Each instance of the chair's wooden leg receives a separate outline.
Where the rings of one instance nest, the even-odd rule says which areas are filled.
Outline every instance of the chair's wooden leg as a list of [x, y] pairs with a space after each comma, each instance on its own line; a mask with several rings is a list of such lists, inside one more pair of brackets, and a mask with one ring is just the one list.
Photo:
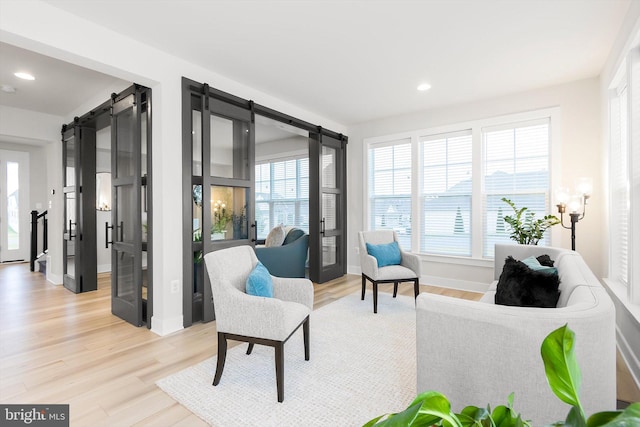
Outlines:
[[227, 344], [226, 337], [224, 333], [218, 331], [218, 350], [216, 371], [214, 376], [213, 385], [215, 386], [219, 384], [224, 367], [226, 358]]
[[275, 360], [276, 374], [277, 390], [277, 394], [278, 402], [283, 402], [284, 398], [284, 342], [279, 342], [274, 346], [275, 350]]
[[362, 275], [362, 287], [361, 296], [361, 300], [364, 300], [365, 295], [366, 283], [366, 279], [364, 275]]
[[373, 301], [374, 313], [377, 313], [377, 309], [378, 291], [378, 283], [375, 281], [373, 281]]
[[418, 298], [417, 297], [419, 293], [419, 278], [415, 278], [417, 279], [414, 279], [414, 298]]
[[393, 298], [396, 298], [397, 295], [398, 285], [399, 282], [395, 281], [397, 282], [394, 282], [394, 285]]
[[249, 343], [248, 346], [246, 354], [249, 355], [251, 354], [254, 347], [254, 343]]
[[307, 317], [304, 322], [303, 325], [304, 351], [305, 349], [305, 359], [306, 361], [310, 360], [310, 346], [309, 317]]

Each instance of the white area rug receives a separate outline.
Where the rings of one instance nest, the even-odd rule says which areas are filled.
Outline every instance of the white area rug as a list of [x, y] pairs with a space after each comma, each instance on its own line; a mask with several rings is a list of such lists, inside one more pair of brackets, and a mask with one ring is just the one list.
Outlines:
[[310, 321], [310, 361], [305, 361], [301, 327], [285, 345], [284, 382], [284, 402], [277, 403], [274, 352], [272, 348], [256, 345], [251, 355], [245, 355], [247, 345], [243, 344], [228, 350], [224, 371], [219, 386], [211, 386], [217, 361], [215, 357], [158, 381], [157, 385], [173, 398], [210, 424], [216, 426], [361, 426], [378, 415], [403, 410], [416, 396], [415, 306], [413, 298], [399, 295], [395, 300], [388, 293], [379, 293], [377, 315], [372, 310], [372, 295], [370, 291], [362, 302], [358, 291], [313, 312]]

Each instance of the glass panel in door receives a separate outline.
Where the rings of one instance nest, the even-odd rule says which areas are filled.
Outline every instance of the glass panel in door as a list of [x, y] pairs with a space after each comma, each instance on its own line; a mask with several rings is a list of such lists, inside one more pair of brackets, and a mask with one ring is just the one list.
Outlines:
[[211, 115], [210, 120], [210, 175], [214, 177], [239, 179], [244, 180], [249, 179], [248, 155], [249, 147], [249, 122]]
[[64, 133], [63, 138], [64, 186], [63, 188], [64, 204], [64, 210], [63, 255], [63, 283], [66, 288], [71, 290], [77, 293], [76, 280], [76, 230], [78, 209], [76, 197], [77, 193], [76, 183], [77, 163], [75, 128], [71, 128]]

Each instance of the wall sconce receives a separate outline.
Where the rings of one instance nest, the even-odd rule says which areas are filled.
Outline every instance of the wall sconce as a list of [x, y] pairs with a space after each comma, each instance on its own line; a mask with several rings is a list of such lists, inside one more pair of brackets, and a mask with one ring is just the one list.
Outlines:
[[[591, 195], [592, 189], [592, 182], [590, 178], [580, 178], [576, 183], [575, 192], [571, 193], [568, 188], [562, 187], [556, 190], [557, 209], [560, 214], [561, 223], [562, 227], [571, 230], [571, 249], [575, 251], [575, 226], [577, 222], [584, 218], [586, 209], [587, 202]], [[565, 225], [563, 215], [569, 210], [570, 222], [570, 226]]]

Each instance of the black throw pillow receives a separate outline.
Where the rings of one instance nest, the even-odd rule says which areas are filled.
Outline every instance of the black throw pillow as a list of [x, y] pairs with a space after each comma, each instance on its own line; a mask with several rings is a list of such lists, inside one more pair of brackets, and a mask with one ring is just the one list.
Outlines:
[[549, 255], [545, 254], [537, 257], [536, 258], [541, 265], [548, 267], [552, 267], [554, 266], [554, 262], [550, 257]]
[[505, 261], [503, 270], [498, 281], [495, 299], [495, 304], [514, 306], [556, 308], [560, 293], [558, 289], [560, 281], [557, 274], [547, 274], [532, 270], [525, 264], [509, 256]]

